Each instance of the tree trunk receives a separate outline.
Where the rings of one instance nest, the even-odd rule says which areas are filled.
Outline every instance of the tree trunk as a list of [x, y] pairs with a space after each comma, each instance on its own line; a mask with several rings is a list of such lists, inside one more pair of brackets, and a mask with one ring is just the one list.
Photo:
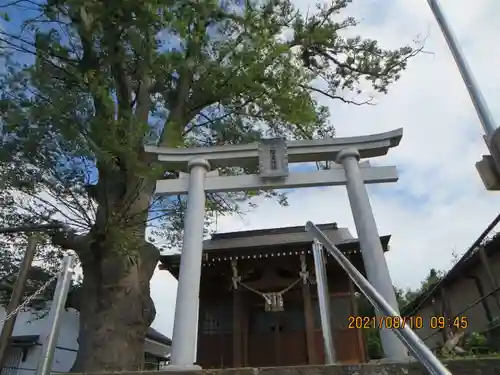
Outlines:
[[130, 371], [142, 369], [144, 361], [144, 344], [147, 331], [155, 316], [154, 304], [150, 296], [149, 283], [158, 262], [159, 253], [156, 247], [144, 241], [140, 236], [144, 233], [142, 228], [136, 228], [139, 238], [134, 247], [139, 243], [139, 249], [126, 249], [134, 256], [132, 261], [123, 247], [118, 250], [109, 249], [102, 243], [93, 248], [89, 256], [81, 260], [84, 278], [79, 295], [80, 325], [78, 342], [80, 347], [71, 372]]

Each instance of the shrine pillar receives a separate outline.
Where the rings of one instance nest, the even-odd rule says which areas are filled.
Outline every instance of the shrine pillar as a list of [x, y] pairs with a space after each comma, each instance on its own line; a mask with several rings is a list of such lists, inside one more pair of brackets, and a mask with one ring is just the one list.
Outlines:
[[[357, 149], [352, 148], [348, 148], [340, 151], [337, 156], [337, 163], [342, 164], [346, 174], [346, 187], [359, 240], [364, 267], [367, 275], [367, 278], [373, 286], [399, 315], [399, 309], [394, 289], [384, 254], [372, 209], [363, 179], [359, 163], [360, 155]], [[380, 331], [381, 342], [385, 357], [394, 360], [406, 360], [408, 357], [406, 347], [390, 329], [382, 328]], [[379, 318], [385, 315], [377, 310], [376, 313]]]
[[211, 166], [205, 159], [193, 159], [188, 164], [189, 173], [188, 200], [185, 221], [181, 263], [179, 272], [172, 342], [171, 365], [168, 370], [183, 369], [202, 369], [193, 364], [196, 353], [195, 347], [197, 340], [199, 297], [202, 259], [205, 209], [205, 176]]
[[232, 335], [233, 343], [233, 367], [236, 368], [242, 367], [243, 358], [242, 357], [242, 335], [243, 337], [242, 328], [242, 310], [241, 306], [242, 302], [241, 290], [238, 286], [238, 284], [241, 279], [238, 274], [237, 263], [237, 259], [231, 259], [231, 266], [233, 275], [232, 280], [233, 308], [233, 331]]
[[314, 241], [312, 247], [315, 269], [316, 281], [320, 314], [321, 325], [324, 344], [325, 358], [326, 364], [334, 364], [336, 360], [336, 356], [332, 332], [331, 323], [330, 300], [330, 296], [326, 271], [323, 246], [318, 241]]
[[304, 310], [304, 316], [306, 332], [306, 340], [308, 364], [311, 365], [318, 363], [316, 351], [315, 336], [315, 328], [314, 315], [312, 303], [311, 293], [309, 283], [309, 273], [307, 269], [306, 256], [305, 252], [300, 255], [301, 266], [302, 288], [302, 295]]

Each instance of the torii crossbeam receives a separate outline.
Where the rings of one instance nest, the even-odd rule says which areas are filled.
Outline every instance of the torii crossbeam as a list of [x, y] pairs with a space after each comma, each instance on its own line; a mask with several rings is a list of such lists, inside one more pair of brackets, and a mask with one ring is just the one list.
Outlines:
[[[285, 141], [281, 139], [263, 140], [259, 143], [199, 148], [168, 148], [145, 146], [145, 152], [157, 154], [158, 160], [171, 170], [185, 170], [189, 173], [181, 173], [178, 179], [157, 180], [156, 194], [161, 195], [187, 194], [188, 198], [176, 302], [172, 342], [171, 369], [193, 369], [197, 336], [198, 306], [203, 246], [203, 236], [206, 193], [252, 190], [266, 188], [291, 188], [342, 185], [346, 186], [359, 239], [367, 277], [380, 294], [398, 311], [396, 298], [384, 255], [365, 184], [395, 182], [398, 178], [396, 167], [373, 167], [367, 162], [359, 164], [359, 159], [386, 155], [389, 149], [398, 145], [402, 137], [402, 128], [389, 132], [365, 136], [293, 141]], [[385, 356], [396, 360], [406, 358], [406, 348], [390, 330], [381, 329], [381, 339]], [[317, 161], [336, 161], [339, 165], [328, 170], [296, 173], [288, 172], [289, 163], [319, 162]], [[219, 176], [216, 167], [252, 167], [259, 166], [259, 175]]]

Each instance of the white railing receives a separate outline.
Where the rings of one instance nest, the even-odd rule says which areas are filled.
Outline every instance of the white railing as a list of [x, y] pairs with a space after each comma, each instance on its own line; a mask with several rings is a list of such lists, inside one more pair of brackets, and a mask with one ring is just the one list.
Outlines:
[[[316, 225], [311, 222], [307, 222], [306, 229], [313, 237], [315, 241], [323, 246], [334, 258], [346, 272], [351, 279], [374, 307], [386, 316], [403, 319], [377, 291], [371, 284], [352, 264], [342, 253], [326, 236]], [[452, 375], [443, 364], [414, 332], [406, 324], [400, 324], [398, 328], [393, 328], [393, 331], [406, 347], [411, 354], [428, 370], [430, 374], [439, 375]], [[323, 331], [332, 332], [328, 327], [322, 327]], [[318, 298], [326, 299], [326, 296], [318, 296]], [[327, 280], [318, 280], [318, 282], [322, 282]]]

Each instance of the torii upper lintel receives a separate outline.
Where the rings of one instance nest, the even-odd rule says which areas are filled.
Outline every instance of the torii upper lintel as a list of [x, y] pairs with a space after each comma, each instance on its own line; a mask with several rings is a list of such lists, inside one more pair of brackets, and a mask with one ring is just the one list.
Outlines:
[[[403, 134], [403, 128], [387, 132], [370, 135], [350, 137], [329, 138], [309, 140], [287, 141], [286, 145], [288, 156], [288, 163], [300, 163], [330, 160], [335, 160], [340, 151], [347, 148], [354, 148], [358, 150], [361, 158], [366, 158], [382, 156], [388, 153], [389, 149], [398, 146]], [[228, 145], [209, 147], [177, 148], [172, 148], [145, 146], [145, 152], [158, 154], [158, 160], [169, 169], [186, 171], [188, 162], [193, 159], [203, 159], [209, 162], [212, 168], [232, 166], [239, 167], [258, 164], [260, 142], [254, 142], [249, 144], [237, 145]]]

